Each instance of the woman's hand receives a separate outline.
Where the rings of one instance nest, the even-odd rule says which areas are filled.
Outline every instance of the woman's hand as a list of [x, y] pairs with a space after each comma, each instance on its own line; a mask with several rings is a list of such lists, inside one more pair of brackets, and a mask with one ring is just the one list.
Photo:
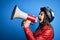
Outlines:
[[23, 22], [23, 26], [25, 27], [29, 27], [29, 26], [31, 22], [32, 21], [26, 20]]

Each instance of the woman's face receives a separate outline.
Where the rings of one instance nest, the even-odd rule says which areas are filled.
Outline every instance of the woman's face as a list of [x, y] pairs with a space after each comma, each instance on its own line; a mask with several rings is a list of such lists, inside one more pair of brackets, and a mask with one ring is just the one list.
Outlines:
[[40, 21], [41, 24], [44, 20], [44, 11], [41, 11], [38, 17]]

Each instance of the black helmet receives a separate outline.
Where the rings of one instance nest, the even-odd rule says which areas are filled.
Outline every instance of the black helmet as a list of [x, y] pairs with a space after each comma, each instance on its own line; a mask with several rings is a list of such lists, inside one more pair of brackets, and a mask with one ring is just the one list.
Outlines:
[[42, 6], [41, 11], [44, 11], [48, 21], [51, 22], [54, 18], [54, 14], [52, 10], [53, 9], [51, 9], [48, 7], [43, 7]]

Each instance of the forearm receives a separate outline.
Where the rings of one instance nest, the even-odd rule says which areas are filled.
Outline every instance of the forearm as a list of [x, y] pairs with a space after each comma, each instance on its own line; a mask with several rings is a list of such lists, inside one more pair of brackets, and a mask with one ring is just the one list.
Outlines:
[[29, 40], [35, 40], [34, 35], [33, 37], [33, 32], [31, 31], [29, 27], [25, 27], [24, 29], [26, 36], [28, 39]]

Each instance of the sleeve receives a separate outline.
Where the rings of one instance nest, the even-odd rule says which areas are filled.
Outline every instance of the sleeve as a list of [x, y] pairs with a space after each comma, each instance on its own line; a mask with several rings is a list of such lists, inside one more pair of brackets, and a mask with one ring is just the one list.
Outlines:
[[39, 36], [34, 37], [34, 36], [32, 32], [29, 27], [25, 28], [24, 29], [24, 30], [28, 40], [51, 40], [52, 38], [52, 34], [53, 34], [51, 30], [46, 30], [40, 34], [39, 35]]

